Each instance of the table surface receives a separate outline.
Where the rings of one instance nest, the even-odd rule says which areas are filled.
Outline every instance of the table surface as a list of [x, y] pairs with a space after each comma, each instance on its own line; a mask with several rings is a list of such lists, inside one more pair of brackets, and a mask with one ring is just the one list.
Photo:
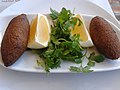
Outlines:
[[[49, 87], [49, 90], [120, 90], [120, 70], [111, 71], [107, 72], [101, 72], [85, 74], [82, 73], [78, 74], [45, 74], [29, 73], [19, 72], [6, 69], [1, 66], [0, 67], [0, 90], [39, 90], [37, 89], [41, 90], [41, 87], [44, 90], [48, 90]], [[90, 0], [94, 3], [95, 3], [100, 6], [106, 10], [111, 14], [114, 15], [109, 4], [107, 0]], [[0, 9], [1, 11], [11, 4], [12, 3], [6, 4], [1, 4], [2, 2], [0, 4]]]

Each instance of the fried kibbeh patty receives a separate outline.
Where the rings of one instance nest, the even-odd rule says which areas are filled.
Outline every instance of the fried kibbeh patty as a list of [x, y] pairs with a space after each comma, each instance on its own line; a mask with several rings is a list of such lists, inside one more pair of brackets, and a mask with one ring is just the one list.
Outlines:
[[3, 37], [1, 45], [1, 51], [2, 59], [4, 63], [5, 66], [9, 66], [16, 62], [18, 59], [24, 52], [26, 50], [28, 41], [29, 35], [30, 26], [26, 15], [24, 14], [20, 14], [22, 15], [18, 15], [18, 16], [13, 18], [8, 25], [8, 26]]
[[118, 59], [120, 56], [120, 41], [117, 36], [116, 33], [108, 22], [104, 19], [101, 17], [97, 16], [95, 17], [91, 20], [90, 27], [90, 34], [94, 44], [100, 53], [104, 55], [106, 57], [110, 59]]

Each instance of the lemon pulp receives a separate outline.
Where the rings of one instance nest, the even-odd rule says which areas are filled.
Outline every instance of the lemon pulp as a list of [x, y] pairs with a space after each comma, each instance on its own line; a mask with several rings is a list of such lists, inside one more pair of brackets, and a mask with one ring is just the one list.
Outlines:
[[50, 37], [50, 30], [51, 32], [50, 27], [48, 20], [46, 16], [41, 14], [38, 14], [32, 21], [30, 27], [30, 34], [28, 42], [28, 48], [37, 49], [43, 48], [48, 46], [48, 44]]
[[36, 15], [35, 19], [31, 22], [30, 28], [30, 32], [29, 43], [34, 43], [35, 39], [36, 28], [37, 26], [37, 21], [38, 17]]
[[72, 31], [71, 29], [71, 34], [74, 35], [75, 34], [79, 34], [80, 36], [80, 45], [83, 47], [92, 47], [93, 45], [93, 43], [89, 34], [85, 25], [84, 20], [82, 17], [83, 16], [81, 16], [78, 14], [73, 17], [79, 18], [82, 22], [82, 24], [81, 25], [77, 25], [79, 24], [79, 20]]
[[76, 15], [75, 17], [80, 19], [82, 22], [83, 23], [79, 26], [78, 27], [79, 21], [77, 23], [72, 31], [71, 30], [72, 35], [76, 34], [80, 34], [80, 40], [84, 42], [88, 40], [88, 35], [87, 37], [86, 29], [83, 22], [82, 17], [79, 16], [81, 15]]
[[39, 38], [37, 39], [42, 43], [44, 43], [48, 41], [49, 37], [48, 26], [46, 21], [44, 17], [42, 15], [39, 20], [38, 28], [37, 35], [37, 36], [44, 37], [42, 38], [37, 37]]

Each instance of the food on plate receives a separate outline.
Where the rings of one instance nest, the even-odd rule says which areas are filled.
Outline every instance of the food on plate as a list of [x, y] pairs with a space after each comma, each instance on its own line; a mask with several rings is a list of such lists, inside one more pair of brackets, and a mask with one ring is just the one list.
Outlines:
[[73, 17], [79, 18], [81, 20], [82, 24], [80, 25], [78, 25], [78, 21], [74, 28], [71, 32], [72, 35], [76, 34], [80, 34], [80, 45], [83, 47], [92, 47], [93, 45], [93, 43], [87, 29], [85, 25], [83, 17], [78, 14], [77, 14]]
[[26, 15], [24, 14], [20, 14], [22, 15], [18, 15], [18, 16], [13, 18], [8, 25], [8, 26], [3, 37], [1, 45], [1, 51], [2, 59], [4, 63], [5, 66], [9, 66], [16, 62], [21, 55], [23, 54], [27, 47], [28, 40], [29, 34], [29, 29], [30, 29], [28, 20]]
[[[42, 66], [45, 70], [45, 71], [50, 72], [51, 69], [53, 69], [57, 68], [61, 66], [61, 62], [64, 61], [70, 61], [80, 65], [78, 67], [74, 66], [69, 67], [70, 71], [79, 72], [85, 72], [85, 73], [93, 71], [91, 70], [91, 66], [92, 68], [95, 64], [95, 62], [102, 62], [104, 60], [104, 56], [100, 55], [95, 55], [95, 53], [91, 53], [88, 57], [87, 54], [87, 49], [82, 47], [80, 43], [81, 37], [82, 36], [83, 41], [89, 40], [84, 38], [88, 37], [86, 35], [85, 37], [79, 34], [84, 33], [86, 34], [87, 35], [89, 33], [84, 32], [84, 29], [83, 32], [77, 33], [77, 31], [79, 28], [77, 29], [77, 27], [82, 26], [83, 29], [83, 23], [80, 18], [80, 15], [75, 16], [71, 11], [64, 8], [61, 8], [63, 9], [59, 12], [58, 12], [55, 10], [51, 9], [51, 11], [50, 16], [53, 22], [53, 24], [51, 28], [50, 40], [47, 48], [42, 49], [38, 50], [34, 50], [34, 53], [37, 53], [43, 61], [41, 63], [41, 60], [37, 60], [37, 64], [38, 66]], [[84, 59], [85, 57], [88, 61], [86, 65], [83, 65]], [[70, 30], [74, 30], [72, 31]], [[80, 29], [81, 30], [81, 27]], [[74, 31], [75, 30], [75, 33]]]
[[36, 17], [32, 20], [30, 27], [30, 34], [28, 42], [28, 48], [37, 49], [44, 48], [48, 46], [48, 43], [50, 39], [50, 32], [51, 32], [50, 28], [51, 30], [49, 22], [46, 16], [38, 13]]
[[91, 20], [90, 27], [90, 34], [94, 44], [100, 53], [101, 53], [107, 57], [107, 58], [112, 59], [118, 59], [120, 56], [120, 41], [117, 36], [116, 33], [108, 22], [104, 19], [101, 17], [97, 16], [95, 17]]
[[[70, 65], [69, 70], [73, 72], [82, 72], [86, 73], [88, 72], [92, 72], [91, 68], [95, 65], [96, 61], [98, 63], [103, 62], [105, 58], [104, 57], [103, 55], [99, 54], [96, 55], [95, 52], [89, 52], [89, 54], [86, 52], [88, 51], [87, 47], [89, 47], [93, 46], [93, 43], [84, 23], [84, 19], [79, 14], [75, 15], [76, 14], [71, 13], [71, 11], [64, 8], [59, 12], [56, 11], [50, 8], [51, 12], [49, 15], [51, 19], [52, 20], [49, 21], [48, 17], [46, 15], [40, 14], [38, 13], [32, 20], [31, 24], [29, 25], [26, 14], [22, 14], [12, 19], [7, 28], [4, 35], [1, 46], [1, 52], [3, 61], [5, 66], [9, 66], [15, 63], [17, 60], [23, 53], [26, 49], [27, 48], [31, 48], [29, 49], [38, 55], [39, 55], [42, 60], [37, 59], [36, 61], [38, 66], [42, 66], [45, 70], [46, 72], [50, 72], [51, 69], [53, 69], [57, 68], [61, 66], [62, 61], [68, 61], [73, 62], [79, 66], [71, 66]], [[87, 61], [85, 65], [83, 65], [84, 59], [88, 60]], [[51, 21], [52, 25], [50, 25], [50, 21]]]

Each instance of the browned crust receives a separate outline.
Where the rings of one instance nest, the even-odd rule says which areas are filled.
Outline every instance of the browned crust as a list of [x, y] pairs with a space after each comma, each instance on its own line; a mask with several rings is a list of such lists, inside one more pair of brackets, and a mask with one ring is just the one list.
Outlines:
[[9, 66], [16, 62], [16, 61], [23, 53], [26, 49], [27, 47], [28, 40], [29, 34], [29, 30], [30, 28], [29, 23], [27, 19], [27, 16], [24, 14], [22, 14], [12, 19], [9, 24], [7, 28], [3, 37], [2, 43], [1, 46], [1, 51], [2, 59], [4, 63], [5, 66]]
[[100, 53], [101, 53], [107, 57], [107, 58], [112, 59], [118, 59], [120, 56], [120, 42], [116, 34], [116, 33], [110, 25], [106, 20], [98, 16], [94, 17], [91, 21], [90, 26], [90, 34], [94, 44]]

